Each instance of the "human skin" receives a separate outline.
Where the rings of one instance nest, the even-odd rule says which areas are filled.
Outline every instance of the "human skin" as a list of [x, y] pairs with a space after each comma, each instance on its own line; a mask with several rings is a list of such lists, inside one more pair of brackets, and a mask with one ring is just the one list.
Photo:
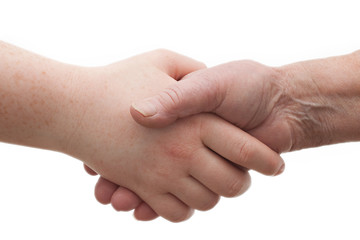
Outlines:
[[[360, 140], [360, 50], [347, 55], [300, 62], [280, 67], [269, 67], [249, 60], [232, 62], [211, 68], [201, 70], [191, 73], [153, 97], [134, 103], [131, 109], [132, 115], [137, 122], [148, 127], [163, 127], [180, 118], [203, 112], [212, 112], [223, 118], [257, 138], [278, 153], [343, 142]], [[119, 205], [124, 209], [138, 204], [143, 205], [140, 199], [130, 191], [121, 188], [120, 194], [115, 191], [108, 191], [103, 194], [104, 199], [109, 199], [114, 206]], [[146, 216], [150, 219], [156, 216], [148, 214], [148, 206], [142, 206], [143, 212], [136, 212], [140, 216]], [[102, 185], [111, 186], [109, 182], [102, 182], [96, 191], [100, 192]], [[133, 200], [130, 205], [130, 201], [122, 202], [121, 198]], [[151, 108], [145, 109], [151, 104]]]
[[[279, 153], [342, 142], [353, 141], [358, 141], [360, 137], [359, 120], [360, 115], [357, 110], [360, 104], [360, 51], [348, 55], [301, 62], [276, 68], [272, 68], [252, 61], [241, 61], [229, 63], [205, 70], [201, 70], [188, 75], [180, 81], [171, 86], [167, 90], [144, 102], [153, 102], [159, 110], [158, 114], [146, 117], [134, 108], [140, 103], [135, 103], [131, 111], [134, 118], [137, 122], [150, 127], [165, 126], [176, 119], [202, 112], [212, 112], [225, 119], [254, 136]], [[173, 94], [171, 100], [167, 95]], [[179, 96], [178, 100], [174, 95]]]
[[[274, 175], [280, 171], [283, 165], [283, 161], [278, 154], [250, 135], [213, 114], [202, 114], [184, 119], [162, 129], [151, 129], [142, 127], [131, 119], [129, 107], [133, 101], [155, 94], [188, 73], [203, 68], [203, 64], [172, 52], [160, 50], [147, 53], [116, 63], [105, 66], [88, 68], [63, 64], [33, 54], [5, 43], [0, 42], [1, 55], [0, 88], [1, 97], [0, 116], [1, 141], [57, 151], [70, 155], [80, 160], [107, 180], [131, 190], [147, 203], [153, 212], [173, 222], [182, 221], [190, 217], [194, 209], [207, 210], [213, 207], [221, 196], [236, 196], [244, 192], [250, 185], [250, 177], [245, 168], [253, 168], [265, 174]], [[234, 164], [241, 164], [243, 168]]]

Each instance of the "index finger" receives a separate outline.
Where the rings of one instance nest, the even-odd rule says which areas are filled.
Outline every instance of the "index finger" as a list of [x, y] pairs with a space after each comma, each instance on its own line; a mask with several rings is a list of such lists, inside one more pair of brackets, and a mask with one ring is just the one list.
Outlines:
[[278, 175], [283, 172], [285, 165], [283, 160], [280, 155], [272, 150], [267, 146], [254, 137], [228, 122], [214, 115], [212, 121], [203, 121], [201, 129], [201, 136], [204, 144], [219, 155], [228, 160], [243, 167], [257, 171], [266, 175]]

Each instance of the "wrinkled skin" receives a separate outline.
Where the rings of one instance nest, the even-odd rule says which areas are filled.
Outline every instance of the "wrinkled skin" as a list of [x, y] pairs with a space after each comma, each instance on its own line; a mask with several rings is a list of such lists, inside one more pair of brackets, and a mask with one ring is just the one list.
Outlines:
[[[180, 81], [171, 85], [160, 93], [150, 98], [134, 103], [131, 109], [132, 116], [139, 123], [148, 127], [163, 127], [173, 122], [177, 119], [202, 112], [212, 112], [234, 124], [265, 143], [277, 153], [347, 141], [358, 141], [360, 134], [358, 124], [359, 114], [356, 110], [360, 108], [358, 98], [360, 90], [360, 50], [352, 54], [336, 57], [301, 62], [276, 68], [268, 67], [252, 61], [238, 61], [225, 64], [208, 69], [203, 69], [189, 74]], [[154, 218], [157, 214], [149, 214], [150, 210], [139, 198], [130, 191], [123, 189], [119, 193], [115, 190], [102, 195], [117, 209], [124, 210], [126, 206], [130, 209], [140, 204], [141, 210], [136, 209], [135, 216], [142, 219], [147, 220]], [[96, 186], [96, 192], [101, 192], [102, 186], [113, 185], [109, 182]], [[152, 103], [152, 109], [145, 108]]]
[[[139, 204], [140, 218], [155, 213], [171, 221], [178, 222], [190, 217], [194, 209], [207, 210], [213, 207], [221, 196], [233, 197], [242, 193], [250, 186], [250, 178], [246, 168], [256, 169], [268, 175], [276, 175], [283, 166], [283, 161], [278, 154], [253, 137], [224, 120], [211, 114], [201, 114], [180, 120], [173, 124], [161, 129], [145, 128], [133, 121], [129, 112], [129, 107], [133, 101], [155, 94], [188, 73], [203, 67], [200, 63], [170, 52], [161, 50], [145, 54], [104, 67], [87, 69], [79, 74], [76, 103], [73, 109], [79, 116], [71, 126], [75, 126], [68, 136], [63, 152], [80, 159], [103, 177], [97, 186], [104, 186], [105, 179], [133, 191], [148, 205]], [[114, 185], [108, 185], [106, 189], [115, 190]], [[103, 200], [101, 194], [97, 193], [98, 200]], [[116, 197], [114, 203], [116, 209]]]

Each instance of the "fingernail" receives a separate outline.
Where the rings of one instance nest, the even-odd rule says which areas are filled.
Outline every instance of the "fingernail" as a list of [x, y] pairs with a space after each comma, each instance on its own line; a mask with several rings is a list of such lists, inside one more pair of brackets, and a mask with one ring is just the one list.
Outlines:
[[145, 117], [149, 117], [154, 116], [157, 112], [157, 110], [154, 104], [150, 103], [150, 101], [146, 101], [146, 100], [139, 103], [133, 103], [132, 106], [135, 110]]
[[283, 164], [275, 175], [275, 176], [279, 175], [284, 172], [285, 166], [285, 164]]

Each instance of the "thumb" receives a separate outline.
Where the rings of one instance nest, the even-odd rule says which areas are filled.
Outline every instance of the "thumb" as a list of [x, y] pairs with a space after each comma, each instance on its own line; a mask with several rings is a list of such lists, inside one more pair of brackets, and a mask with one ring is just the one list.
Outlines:
[[136, 122], [147, 127], [163, 127], [169, 125], [177, 119], [202, 112], [208, 112], [212, 111], [218, 107], [225, 96], [225, 88], [220, 86], [217, 76], [203, 73], [207, 70], [200, 70], [190, 74], [181, 80], [171, 85], [156, 95], [152, 97], [133, 103], [130, 110], [132, 116]]

